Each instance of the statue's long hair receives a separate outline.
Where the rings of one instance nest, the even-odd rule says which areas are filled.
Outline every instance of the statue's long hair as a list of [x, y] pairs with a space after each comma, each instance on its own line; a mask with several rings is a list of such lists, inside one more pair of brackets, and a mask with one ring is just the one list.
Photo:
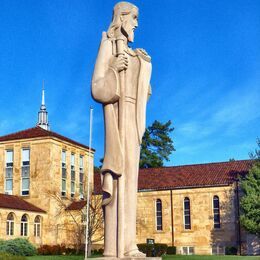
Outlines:
[[108, 29], [107, 34], [108, 38], [117, 38], [116, 31], [120, 30], [121, 24], [122, 26], [121, 17], [119, 16], [128, 14], [134, 9], [138, 10], [138, 8], [134, 5], [128, 2], [118, 2], [114, 7], [113, 12], [113, 16], [112, 21]]

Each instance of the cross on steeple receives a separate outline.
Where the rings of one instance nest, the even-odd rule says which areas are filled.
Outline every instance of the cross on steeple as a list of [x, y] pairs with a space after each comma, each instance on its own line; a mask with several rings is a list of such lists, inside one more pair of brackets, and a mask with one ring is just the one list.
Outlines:
[[38, 119], [37, 126], [39, 126], [44, 129], [46, 130], [50, 130], [50, 127], [48, 121], [48, 113], [46, 109], [45, 102], [45, 96], [44, 85], [44, 81], [43, 79], [42, 92], [42, 102], [40, 107], [40, 111], [38, 113]]

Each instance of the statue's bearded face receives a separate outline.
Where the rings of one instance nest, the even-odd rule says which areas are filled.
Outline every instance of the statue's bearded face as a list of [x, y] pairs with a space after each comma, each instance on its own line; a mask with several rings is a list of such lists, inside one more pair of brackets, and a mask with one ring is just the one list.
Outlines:
[[126, 37], [129, 42], [133, 42], [134, 40], [134, 31], [138, 26], [138, 10], [135, 8], [133, 8], [129, 14], [123, 15], [122, 16], [122, 32]]

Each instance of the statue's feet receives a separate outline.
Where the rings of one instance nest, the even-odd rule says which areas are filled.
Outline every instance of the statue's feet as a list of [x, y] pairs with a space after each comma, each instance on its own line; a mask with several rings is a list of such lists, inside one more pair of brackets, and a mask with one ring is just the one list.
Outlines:
[[125, 256], [130, 257], [138, 257], [136, 258], [140, 257], [141, 258], [146, 257], [146, 254], [145, 254], [141, 252], [137, 249], [136, 249], [129, 251], [125, 253]]

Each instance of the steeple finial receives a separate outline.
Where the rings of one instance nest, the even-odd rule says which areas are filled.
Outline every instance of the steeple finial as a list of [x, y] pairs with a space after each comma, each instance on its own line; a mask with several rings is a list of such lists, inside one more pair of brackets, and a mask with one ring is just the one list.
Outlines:
[[42, 88], [42, 102], [40, 107], [40, 111], [38, 113], [38, 119], [37, 126], [39, 126], [44, 129], [46, 130], [50, 130], [49, 124], [48, 121], [48, 113], [46, 109], [45, 102], [45, 94], [44, 85], [44, 81], [43, 79]]
[[44, 85], [44, 81], [43, 79], [42, 88], [42, 105], [45, 105], [45, 98]]

